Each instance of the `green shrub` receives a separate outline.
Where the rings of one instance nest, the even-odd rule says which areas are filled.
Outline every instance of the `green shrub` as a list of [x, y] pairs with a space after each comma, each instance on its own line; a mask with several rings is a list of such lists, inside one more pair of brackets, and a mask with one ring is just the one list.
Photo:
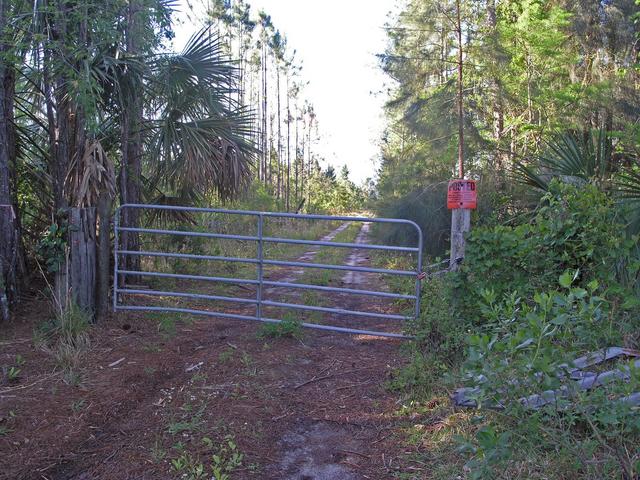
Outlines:
[[[543, 457], [557, 468], [574, 468], [573, 477], [602, 478], [637, 478], [640, 455], [636, 446], [640, 440], [640, 421], [634, 408], [617, 400], [640, 390], [640, 371], [632, 367], [630, 382], [615, 381], [589, 391], [580, 391], [568, 374], [574, 359], [588, 352], [623, 343], [621, 331], [610, 316], [609, 301], [598, 295], [599, 287], [595, 279], [585, 288], [573, 285], [576, 273], [566, 272], [559, 278], [561, 289], [534, 294], [531, 304], [511, 294], [499, 302], [492, 291], [484, 290], [485, 302], [482, 307], [484, 328], [482, 332], [470, 336], [468, 353], [463, 370], [466, 384], [476, 389], [473, 395], [481, 408], [503, 408], [498, 416], [491, 416], [471, 440], [463, 440], [463, 448], [472, 455], [467, 465], [472, 471], [472, 478], [510, 478], [510, 471], [521, 463], [536, 463]], [[562, 387], [567, 388], [567, 394], [536, 410], [529, 408], [523, 398], [551, 390], [558, 390]], [[583, 462], [595, 455], [599, 456], [597, 462]], [[558, 469], [556, 478], [563, 478], [563, 473]], [[577, 465], [565, 466], [580, 459]]]
[[478, 302], [482, 301], [481, 291], [489, 284], [498, 298], [511, 291], [524, 297], [554, 284], [559, 275], [566, 270], [578, 271], [577, 285], [584, 287], [595, 278], [606, 287], [614, 287], [617, 283], [616, 265], [623, 259], [628, 257], [632, 242], [624, 239], [624, 226], [619, 220], [617, 211], [606, 195], [590, 184], [579, 188], [555, 181], [550, 184], [549, 189], [531, 222], [513, 227], [500, 226], [474, 229], [469, 237], [463, 266], [455, 276], [456, 294], [452, 299], [461, 315], [475, 317]]

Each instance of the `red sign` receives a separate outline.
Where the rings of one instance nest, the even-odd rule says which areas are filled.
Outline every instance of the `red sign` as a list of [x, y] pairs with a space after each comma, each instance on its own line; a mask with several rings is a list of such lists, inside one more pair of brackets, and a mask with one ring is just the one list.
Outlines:
[[448, 185], [447, 204], [448, 209], [476, 209], [477, 205], [477, 197], [476, 184], [474, 180], [451, 180]]

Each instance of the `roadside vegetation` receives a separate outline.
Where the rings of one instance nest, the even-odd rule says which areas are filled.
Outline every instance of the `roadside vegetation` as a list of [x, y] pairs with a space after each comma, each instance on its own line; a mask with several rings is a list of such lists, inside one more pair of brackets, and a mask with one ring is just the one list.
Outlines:
[[[479, 10], [474, 2], [407, 1], [388, 25], [389, 47], [380, 57], [382, 69], [398, 82], [387, 105], [388, 128], [383, 139], [383, 157], [375, 205], [380, 214], [410, 218], [423, 226], [428, 257], [420, 318], [407, 329], [417, 338], [406, 347], [408, 362], [387, 384], [405, 399], [397, 414], [408, 421], [404, 437], [411, 449], [406, 461], [419, 473], [398, 472], [398, 478], [543, 479], [635, 479], [640, 472], [640, 426], [636, 393], [640, 391], [640, 375], [633, 356], [620, 357], [583, 368], [594, 376], [611, 370], [617, 378], [588, 389], [580, 389], [575, 359], [613, 347], [629, 348], [634, 356], [640, 346], [639, 156], [638, 106], [638, 22], [640, 5], [636, 2], [486, 1]], [[438, 261], [447, 256], [451, 213], [446, 210], [446, 183], [452, 177], [459, 136], [456, 102], [457, 14], [465, 32], [475, 32], [462, 39], [464, 155], [467, 178], [477, 180], [479, 197], [461, 266], [451, 273]], [[390, 229], [375, 232], [380, 238], [411, 240], [404, 231]], [[381, 257], [375, 261], [383, 265], [412, 267], [407, 260]], [[411, 293], [412, 282], [393, 282], [392, 288]], [[467, 406], [455, 406], [454, 398], [462, 399], [461, 387]], [[612, 60], [599, 64], [588, 59], [607, 57]]]

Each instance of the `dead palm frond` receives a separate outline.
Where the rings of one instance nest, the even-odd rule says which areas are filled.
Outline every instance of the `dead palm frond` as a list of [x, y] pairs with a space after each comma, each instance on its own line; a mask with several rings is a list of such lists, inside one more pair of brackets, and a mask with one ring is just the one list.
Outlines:
[[96, 206], [100, 193], [107, 193], [112, 199], [115, 195], [115, 169], [113, 163], [104, 150], [100, 142], [96, 140], [91, 141], [87, 140], [82, 157], [73, 159], [66, 180], [66, 188], [71, 198], [70, 204], [79, 207]]

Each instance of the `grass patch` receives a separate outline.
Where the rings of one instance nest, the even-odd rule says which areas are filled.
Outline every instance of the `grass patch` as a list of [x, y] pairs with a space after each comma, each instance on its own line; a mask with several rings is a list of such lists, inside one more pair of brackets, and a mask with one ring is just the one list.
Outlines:
[[73, 301], [69, 299], [66, 308], [58, 311], [53, 319], [40, 325], [34, 333], [34, 343], [39, 346], [54, 358], [56, 365], [63, 373], [63, 378], [66, 383], [75, 385], [81, 382], [80, 368], [85, 354], [90, 347], [89, 329], [91, 317], [90, 313], [82, 309]]
[[290, 338], [301, 339], [303, 335], [301, 322], [295, 313], [287, 312], [280, 323], [264, 323], [260, 328], [257, 334], [259, 338], [270, 338], [274, 339], [279, 338]]

